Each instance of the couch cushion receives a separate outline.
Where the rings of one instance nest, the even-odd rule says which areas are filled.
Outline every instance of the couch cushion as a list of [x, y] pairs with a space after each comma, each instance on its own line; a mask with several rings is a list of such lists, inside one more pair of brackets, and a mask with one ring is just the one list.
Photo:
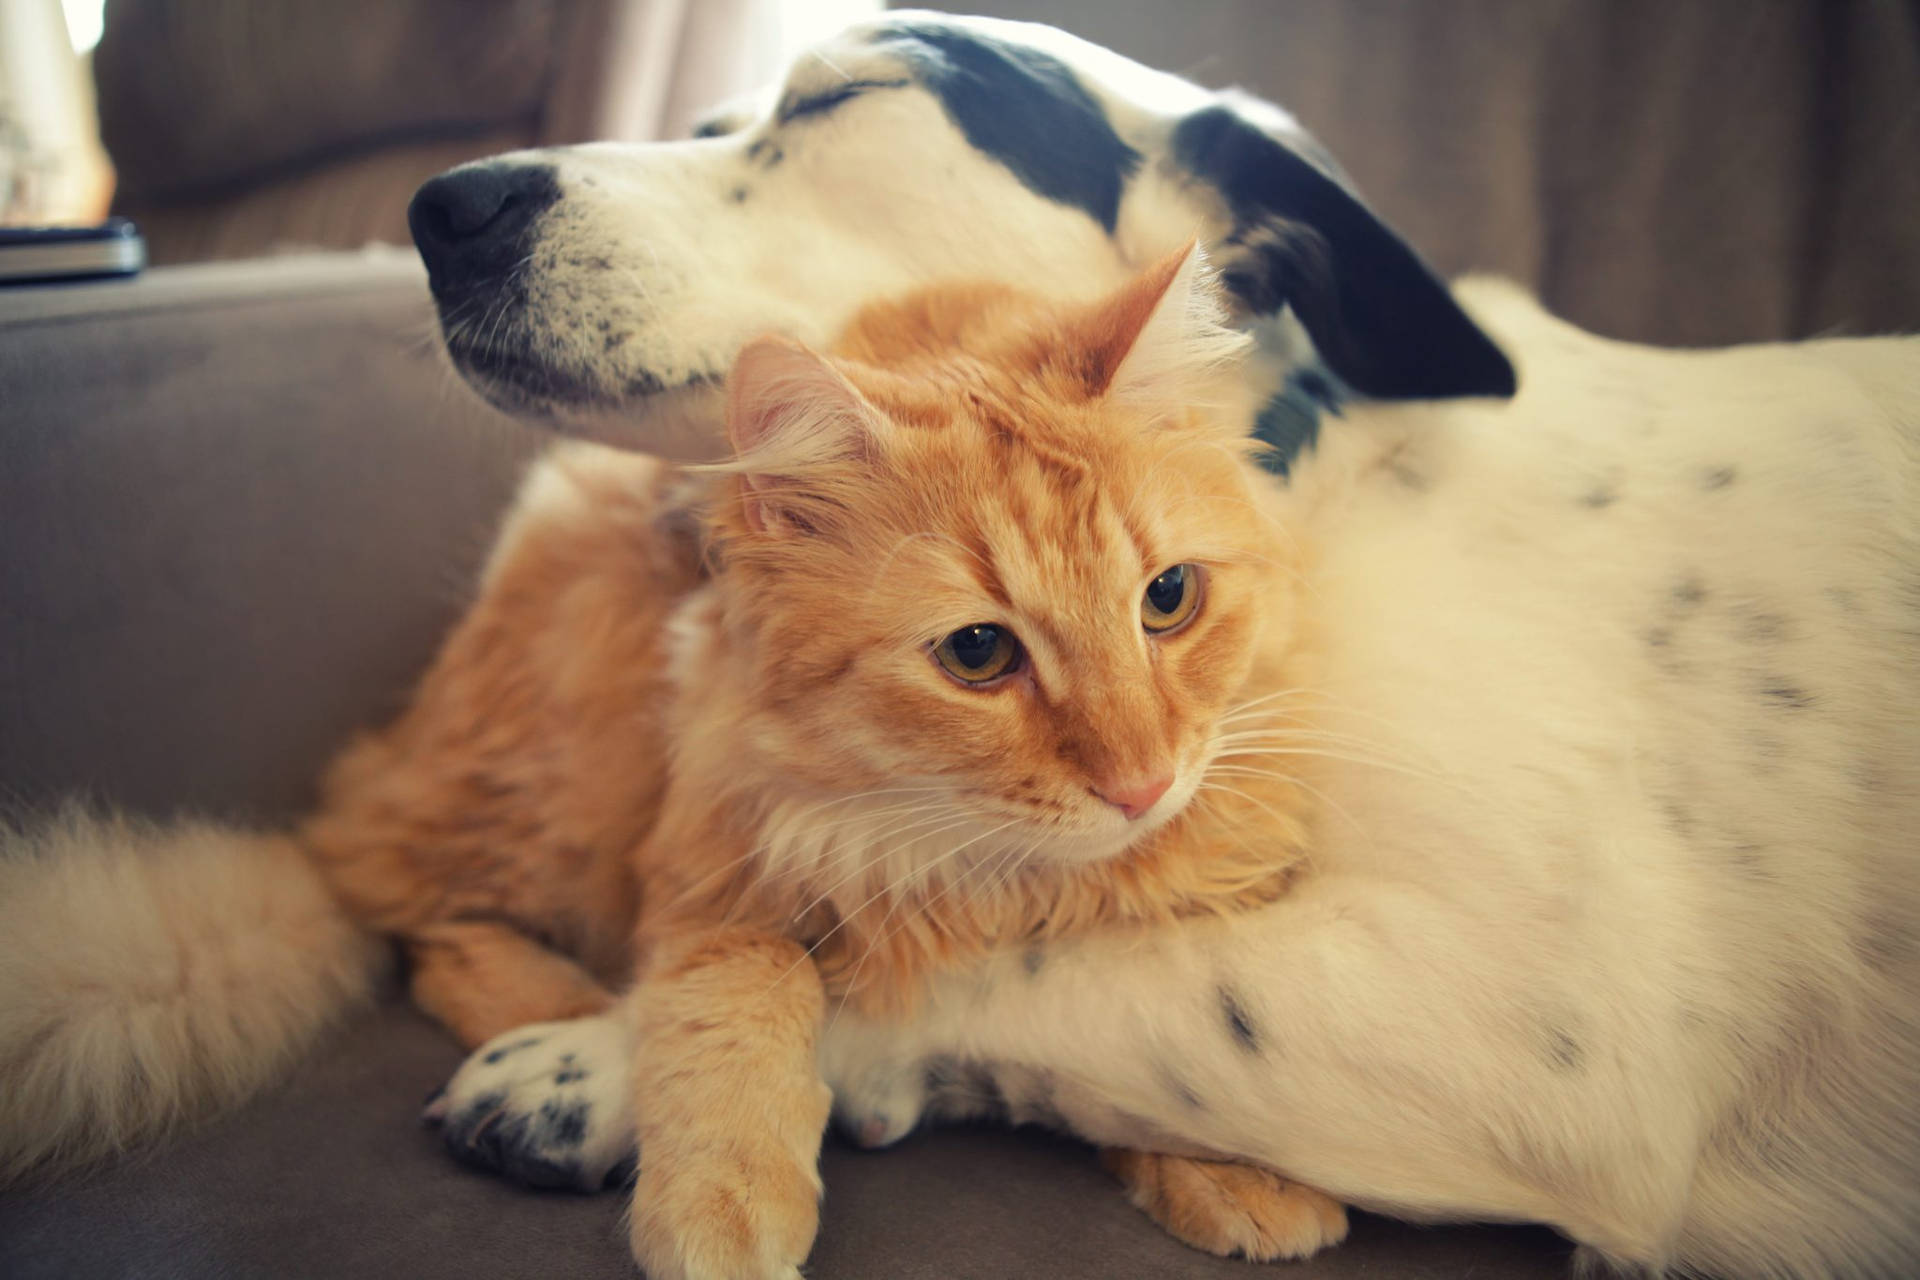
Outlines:
[[[149, 1155], [63, 1183], [0, 1197], [0, 1274], [18, 1280], [106, 1280], [110, 1277], [405, 1277], [409, 1280], [629, 1276], [620, 1193], [589, 1197], [518, 1190], [455, 1164], [415, 1118], [423, 1097], [449, 1075], [461, 1057], [447, 1037], [403, 1005], [390, 1004], [334, 1041], [301, 1068], [288, 1086], [238, 1114]], [[1263, 1273], [1294, 1280], [1538, 1280], [1565, 1275], [1569, 1246], [1548, 1231], [1512, 1228], [1417, 1228], [1359, 1214], [1350, 1241], [1304, 1264], [1266, 1272], [1196, 1252], [1172, 1240], [1128, 1204], [1085, 1147], [1030, 1131], [949, 1130], [916, 1135], [890, 1151], [870, 1154], [834, 1145], [826, 1152], [823, 1227], [808, 1273], [812, 1280], [1005, 1280], [1009, 1276], [1073, 1280], [1248, 1280]]]
[[0, 289], [0, 620], [0, 800], [36, 802], [79, 791], [152, 813], [188, 809], [280, 817], [304, 805], [320, 768], [351, 730], [388, 716], [460, 609], [525, 460], [548, 439], [492, 412], [455, 378], [439, 347], [422, 271], [413, 254], [344, 254], [152, 272], [138, 282]]

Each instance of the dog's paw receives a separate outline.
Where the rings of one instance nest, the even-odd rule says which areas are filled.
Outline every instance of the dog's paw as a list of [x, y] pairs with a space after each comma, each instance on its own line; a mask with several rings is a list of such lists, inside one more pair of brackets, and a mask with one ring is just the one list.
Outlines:
[[685, 1148], [672, 1159], [643, 1163], [635, 1190], [630, 1236], [633, 1256], [649, 1280], [800, 1280], [800, 1267], [810, 1251], [817, 1231], [821, 1185], [816, 1168], [799, 1162], [773, 1142], [743, 1136], [729, 1143]]
[[423, 1111], [422, 1120], [439, 1128], [446, 1149], [460, 1162], [532, 1187], [594, 1191], [630, 1180], [634, 1166], [635, 1133], [630, 1081], [632, 1033], [620, 1017], [605, 1015], [566, 1021], [534, 1024], [500, 1035], [477, 1049]]
[[830, 1081], [834, 1098], [832, 1116], [834, 1127], [848, 1140], [863, 1148], [875, 1149], [890, 1146], [917, 1128], [926, 1114], [931, 1097], [927, 1069], [919, 1063], [864, 1062], [855, 1076]]
[[1222, 1256], [1240, 1255], [1255, 1261], [1304, 1258], [1345, 1238], [1349, 1225], [1344, 1207], [1322, 1193], [1255, 1166], [1107, 1147], [1102, 1153], [1103, 1162], [1125, 1185], [1130, 1200], [1176, 1238], [1196, 1248]]

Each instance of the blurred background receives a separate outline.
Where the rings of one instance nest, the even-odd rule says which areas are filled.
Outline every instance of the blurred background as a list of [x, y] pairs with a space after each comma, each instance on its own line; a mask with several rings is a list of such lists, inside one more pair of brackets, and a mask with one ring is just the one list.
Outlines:
[[[1445, 274], [1490, 269], [1532, 284], [1556, 311], [1609, 335], [1682, 345], [1920, 328], [1920, 0], [973, 0], [959, 9], [1049, 22], [1210, 86], [1240, 85], [1293, 111], [1344, 163], [1365, 196]], [[881, 5], [870, 0], [0, 0], [0, 193], [8, 222], [92, 221], [110, 207], [140, 222], [157, 264], [250, 257], [286, 249], [405, 242], [404, 204], [419, 180], [462, 159], [529, 145], [679, 137], [704, 107], [773, 78], [796, 50]]]

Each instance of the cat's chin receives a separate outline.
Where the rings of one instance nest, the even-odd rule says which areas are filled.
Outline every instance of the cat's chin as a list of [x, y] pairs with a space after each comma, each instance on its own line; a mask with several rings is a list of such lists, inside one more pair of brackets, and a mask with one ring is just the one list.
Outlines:
[[1123, 827], [1062, 834], [1048, 840], [1036, 853], [1036, 861], [1067, 867], [1087, 866], [1115, 860], [1136, 849], [1177, 815], [1177, 809], [1164, 815], [1126, 823]]

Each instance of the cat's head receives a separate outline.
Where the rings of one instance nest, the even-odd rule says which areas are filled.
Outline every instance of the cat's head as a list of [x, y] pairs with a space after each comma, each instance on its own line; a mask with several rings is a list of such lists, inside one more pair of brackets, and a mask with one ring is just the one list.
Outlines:
[[978, 837], [982, 853], [1031, 844], [1036, 857], [1079, 862], [1117, 855], [1178, 814], [1195, 795], [1219, 719], [1240, 695], [1258, 650], [1289, 624], [1275, 598], [1287, 551], [1259, 499], [1234, 368], [1246, 340], [1222, 326], [1211, 280], [1197, 249], [1174, 254], [1094, 306], [1055, 307], [997, 286], [942, 286], [865, 313], [830, 359], [783, 338], [762, 339], [745, 349], [730, 379], [729, 427], [736, 453], [713, 519], [727, 619], [751, 656], [756, 737], [821, 794], [886, 793], [900, 809], [947, 817], [948, 844]]

